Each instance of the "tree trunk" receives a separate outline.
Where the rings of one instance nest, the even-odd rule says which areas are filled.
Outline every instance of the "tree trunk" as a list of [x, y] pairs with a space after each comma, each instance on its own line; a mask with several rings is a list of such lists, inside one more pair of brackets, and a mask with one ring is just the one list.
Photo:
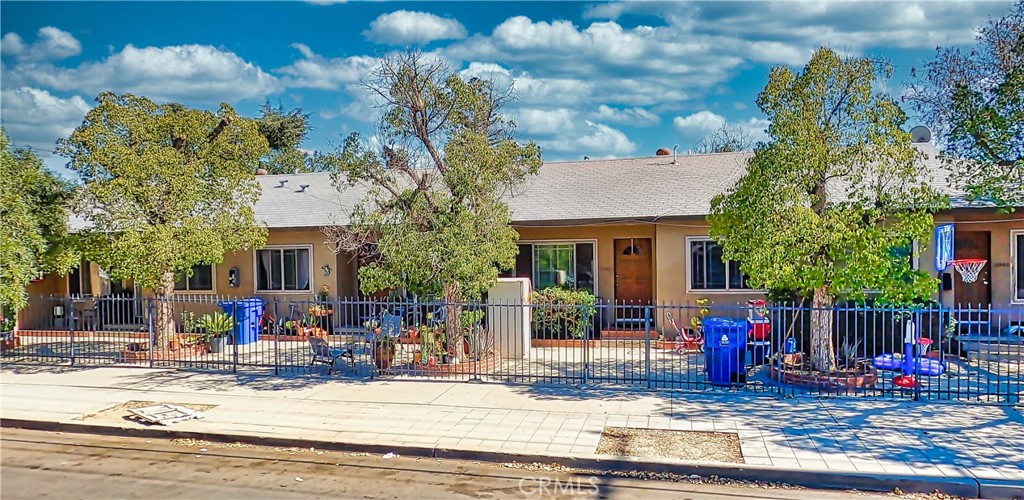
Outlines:
[[810, 349], [810, 357], [811, 367], [815, 370], [830, 373], [836, 371], [836, 357], [832, 339], [834, 298], [826, 285], [815, 289], [813, 297], [811, 316]]
[[461, 322], [462, 306], [462, 293], [458, 283], [444, 286], [444, 292], [446, 305], [445, 324], [445, 328], [447, 343], [446, 349], [450, 352], [454, 352], [456, 357], [462, 357], [463, 352], [463, 335]]
[[154, 289], [154, 293], [156, 297], [154, 308], [154, 337], [155, 347], [166, 350], [169, 346], [171, 338], [174, 334], [175, 325], [174, 320], [174, 308], [171, 300], [173, 296], [175, 279], [175, 274], [172, 272], [165, 272], [162, 276], [159, 283]]

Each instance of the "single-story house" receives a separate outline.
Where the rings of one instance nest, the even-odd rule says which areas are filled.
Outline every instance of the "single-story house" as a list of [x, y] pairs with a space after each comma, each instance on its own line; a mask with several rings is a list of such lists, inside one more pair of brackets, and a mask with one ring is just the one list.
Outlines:
[[[632, 303], [690, 303], [706, 297], [719, 304], [733, 304], [764, 296], [747, 285], [737, 263], [722, 261], [720, 247], [709, 238], [706, 219], [712, 198], [730, 187], [744, 173], [749, 152], [547, 163], [508, 199], [520, 240], [516, 267], [506, 275], [530, 278], [535, 288], [556, 284], [591, 290], [602, 300]], [[270, 229], [266, 247], [225, 255], [222, 263], [196, 267], [191, 277], [178, 283], [180, 294], [211, 294], [289, 299], [313, 297], [325, 285], [333, 296], [358, 297], [358, 268], [362, 263], [347, 253], [335, 254], [326, 242], [321, 227], [347, 223], [350, 210], [366, 193], [365, 187], [336, 191], [327, 173], [257, 176], [263, 192], [255, 208], [257, 219]], [[936, 224], [955, 223], [956, 256], [986, 258], [989, 262], [976, 283], [964, 284], [951, 268], [940, 298], [944, 304], [969, 303], [1004, 310], [1024, 307], [1024, 212], [1002, 213], [992, 208], [972, 205], [939, 183], [955, 199], [951, 209], [936, 215]], [[66, 276], [49, 275], [29, 286], [30, 295], [132, 293], [130, 283], [113, 283], [95, 263], [86, 263]], [[934, 273], [934, 244], [927, 242], [916, 259], [920, 268]], [[940, 168], [934, 146], [916, 143], [936, 172]], [[607, 318], [608, 322], [636, 320], [626, 308], [622, 318]]]

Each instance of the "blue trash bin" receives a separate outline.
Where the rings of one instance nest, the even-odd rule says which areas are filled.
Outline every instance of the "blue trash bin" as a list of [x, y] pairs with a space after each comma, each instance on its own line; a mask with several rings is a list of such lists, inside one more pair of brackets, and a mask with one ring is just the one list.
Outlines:
[[237, 345], [247, 344], [258, 341], [260, 325], [260, 321], [263, 315], [265, 306], [263, 300], [259, 298], [248, 298], [239, 300], [219, 302], [220, 307], [228, 314], [234, 317], [236, 324], [233, 336], [234, 342]]
[[705, 340], [705, 367], [710, 383], [717, 385], [726, 385], [745, 382], [745, 369], [746, 343], [748, 328], [746, 321], [717, 317], [703, 318], [702, 324]]

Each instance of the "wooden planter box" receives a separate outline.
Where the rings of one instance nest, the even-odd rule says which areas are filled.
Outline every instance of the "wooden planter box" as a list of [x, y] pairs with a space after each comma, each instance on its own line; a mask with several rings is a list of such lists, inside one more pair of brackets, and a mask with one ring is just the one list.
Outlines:
[[11, 338], [6, 340], [0, 340], [0, 351], [4, 351], [17, 348], [21, 345], [20, 339], [17, 335]]
[[701, 342], [693, 341], [671, 341], [659, 340], [652, 343], [652, 348], [663, 350], [670, 350], [683, 349], [687, 351], [700, 352], [701, 346], [702, 346]]
[[497, 355], [492, 355], [477, 361], [469, 361], [452, 364], [443, 364], [439, 363], [432, 366], [427, 364], [411, 365], [406, 365], [406, 368], [423, 373], [428, 376], [439, 376], [461, 374], [486, 373], [490, 373], [494, 371], [498, 365], [499, 359]]
[[164, 349], [151, 350], [138, 348], [139, 344], [130, 344], [121, 349], [119, 354], [118, 361], [122, 363], [135, 363], [148, 361], [151, 359], [155, 361], [159, 361], [189, 359], [198, 356], [206, 355], [209, 351], [206, 345], [199, 344], [188, 346], [183, 346], [176, 350]]
[[597, 347], [601, 344], [599, 340], [589, 340], [585, 341], [581, 339], [531, 339], [531, 347], [544, 348], [582, 348], [586, 342], [587, 347]]
[[[645, 340], [647, 337], [647, 332], [643, 331], [629, 330], [609, 330], [601, 332], [600, 337], [603, 340]], [[652, 331], [651, 336], [655, 339], [657, 337], [657, 333]]]

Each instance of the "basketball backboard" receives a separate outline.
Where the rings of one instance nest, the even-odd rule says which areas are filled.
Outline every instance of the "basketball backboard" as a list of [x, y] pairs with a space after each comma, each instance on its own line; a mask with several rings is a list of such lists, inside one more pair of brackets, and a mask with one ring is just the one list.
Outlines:
[[935, 232], [935, 267], [936, 271], [944, 271], [955, 257], [954, 252], [954, 224], [944, 224], [936, 227]]

